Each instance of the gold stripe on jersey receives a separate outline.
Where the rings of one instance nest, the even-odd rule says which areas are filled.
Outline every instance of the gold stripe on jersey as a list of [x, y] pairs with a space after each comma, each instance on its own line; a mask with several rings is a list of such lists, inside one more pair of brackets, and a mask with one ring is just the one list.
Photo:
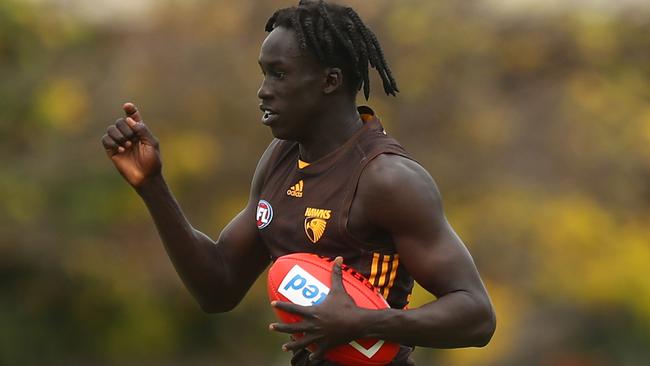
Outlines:
[[379, 253], [373, 253], [373, 258], [370, 270], [369, 282], [373, 285], [384, 298], [388, 298], [391, 289], [394, 285], [397, 274], [397, 270], [399, 265], [399, 254], [389, 255], [383, 255]]
[[376, 282], [376, 278], [379, 262], [379, 253], [373, 253], [373, 260], [371, 266], [371, 271], [369, 281], [373, 286], [377, 286]]
[[384, 255], [383, 257], [380, 275], [379, 277], [379, 281], [377, 286], [380, 288], [383, 287], [386, 281], [386, 278], [388, 270], [388, 265], [390, 261], [390, 256], [388, 255]]
[[390, 291], [391, 288], [393, 287], [396, 276], [397, 270], [399, 263], [399, 255], [395, 254], [393, 258], [392, 264], [391, 267], [392, 267], [389, 278], [389, 282], [387, 286], [383, 289], [382, 294], [386, 299], [388, 298]]

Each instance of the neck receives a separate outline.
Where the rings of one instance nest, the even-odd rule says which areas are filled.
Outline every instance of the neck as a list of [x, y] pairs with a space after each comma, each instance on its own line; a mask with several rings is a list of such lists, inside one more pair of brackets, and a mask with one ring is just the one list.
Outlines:
[[342, 145], [363, 125], [353, 100], [352, 102], [342, 101], [327, 106], [314, 120], [310, 121], [310, 134], [299, 142], [300, 159], [307, 162], [313, 162], [323, 157]]

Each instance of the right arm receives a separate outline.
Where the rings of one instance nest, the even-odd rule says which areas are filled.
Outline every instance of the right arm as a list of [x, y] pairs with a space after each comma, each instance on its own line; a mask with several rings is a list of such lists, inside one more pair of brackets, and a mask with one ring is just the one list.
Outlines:
[[123, 177], [133, 186], [145, 203], [154, 221], [165, 248], [175, 268], [185, 285], [197, 300], [205, 312], [219, 312], [228, 311], [238, 304], [253, 283], [269, 263], [269, 256], [260, 238], [255, 222], [256, 209], [270, 152], [270, 148], [265, 152], [257, 166], [252, 182], [249, 200], [246, 206], [224, 229], [216, 242], [191, 226], [167, 185], [162, 175], [159, 149], [157, 140], [142, 121], [140, 114], [133, 104], [128, 103], [123, 106], [127, 116], [109, 127], [102, 141], [107, 154]]

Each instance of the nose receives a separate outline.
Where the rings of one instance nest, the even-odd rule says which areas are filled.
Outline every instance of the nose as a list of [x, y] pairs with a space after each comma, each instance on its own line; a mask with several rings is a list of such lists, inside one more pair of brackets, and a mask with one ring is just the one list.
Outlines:
[[262, 100], [269, 99], [271, 96], [268, 86], [266, 82], [266, 77], [262, 82], [259, 89], [257, 93], [258, 98]]

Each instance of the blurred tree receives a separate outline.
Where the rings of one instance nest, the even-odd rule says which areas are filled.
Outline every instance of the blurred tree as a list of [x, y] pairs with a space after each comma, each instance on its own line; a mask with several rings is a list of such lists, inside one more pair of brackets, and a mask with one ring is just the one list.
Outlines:
[[[204, 316], [180, 283], [160, 245], [144, 206], [113, 170], [98, 141], [105, 127], [119, 116], [119, 105], [129, 99], [139, 104], [147, 122], [161, 139], [165, 173], [193, 223], [213, 237], [244, 204], [255, 163], [271, 137], [259, 123], [256, 93], [261, 77], [256, 63], [266, 18], [285, 2], [178, 1], [152, 2], [101, 12], [89, 8], [81, 1], [5, 1], [0, 2], [0, 301], [0, 364], [180, 364], [287, 364], [288, 356], [278, 351], [283, 339], [265, 331], [273, 316], [267, 305], [263, 278], [235, 311], [226, 315]], [[449, 219], [471, 249], [496, 305], [500, 325], [492, 342], [486, 349], [445, 351], [418, 349], [415, 354], [421, 364], [478, 365], [643, 365], [650, 356], [650, 150], [650, 38], [650, 7], [641, 2], [615, 2], [607, 6], [586, 2], [545, 3], [490, 1], [354, 1], [350, 1], [379, 35], [402, 91], [395, 100], [376, 93], [370, 99], [389, 129], [432, 174], [442, 190]], [[431, 296], [416, 288], [412, 306], [426, 302]]]

